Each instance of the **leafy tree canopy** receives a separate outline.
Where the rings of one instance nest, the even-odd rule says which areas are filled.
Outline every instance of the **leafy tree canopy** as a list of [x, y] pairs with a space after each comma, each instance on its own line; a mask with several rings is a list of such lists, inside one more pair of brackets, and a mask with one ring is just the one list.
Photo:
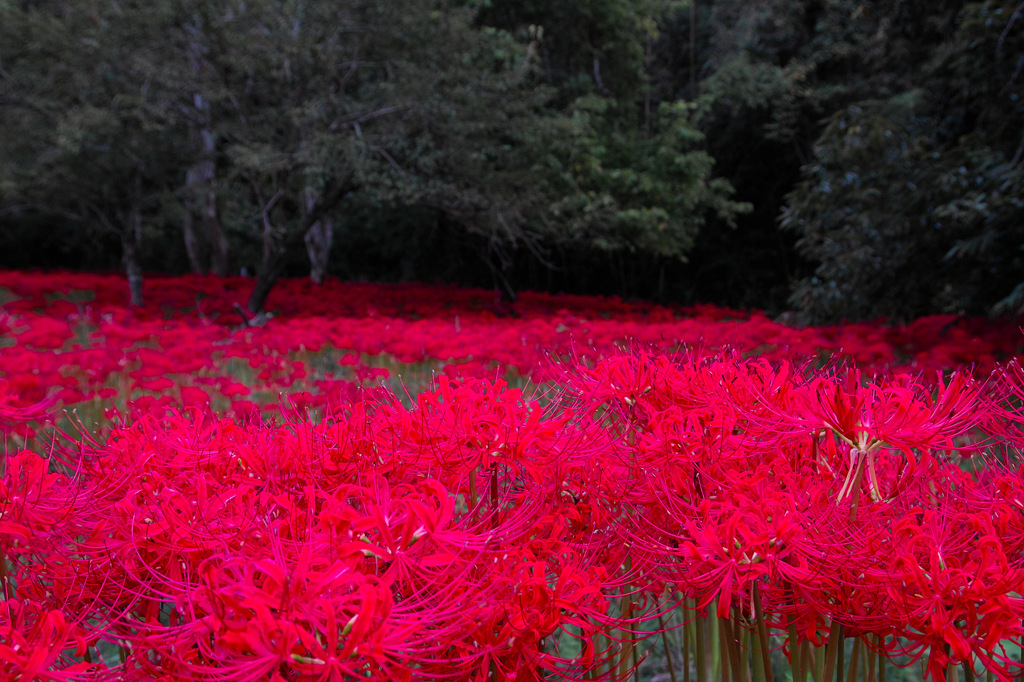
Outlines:
[[781, 225], [799, 234], [798, 248], [818, 265], [814, 274], [796, 283], [792, 303], [817, 319], [854, 318], [876, 315], [907, 317], [929, 310], [955, 313], [1018, 312], [1024, 309], [1024, 283], [1020, 280], [1024, 242], [1024, 168], [1020, 167], [1024, 151], [1021, 61], [1024, 51], [1013, 3], [986, 2], [967, 4], [959, 16], [954, 36], [935, 48], [915, 87], [886, 98], [863, 100], [834, 113], [815, 145], [813, 159], [804, 167], [801, 181], [790, 194]]

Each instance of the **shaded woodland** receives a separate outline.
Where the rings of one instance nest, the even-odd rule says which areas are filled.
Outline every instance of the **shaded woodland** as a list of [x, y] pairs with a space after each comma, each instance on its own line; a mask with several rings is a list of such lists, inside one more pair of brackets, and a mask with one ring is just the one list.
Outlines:
[[1024, 308], [1024, 3], [955, 1], [607, 0], [544, 3], [539, 0], [341, 0], [160, 2], [0, 0], [0, 267], [122, 270], [132, 303], [143, 301], [145, 272], [248, 273], [255, 279], [249, 309], [258, 312], [275, 280], [284, 274], [380, 281], [442, 281], [493, 287], [509, 300], [523, 289], [605, 294], [687, 303], [699, 301], [793, 313], [805, 322], [930, 314], [1019, 314]]

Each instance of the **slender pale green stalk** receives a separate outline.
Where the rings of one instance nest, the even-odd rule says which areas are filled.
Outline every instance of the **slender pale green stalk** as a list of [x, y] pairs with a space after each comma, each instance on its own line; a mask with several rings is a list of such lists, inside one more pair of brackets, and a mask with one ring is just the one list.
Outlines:
[[753, 651], [751, 659], [751, 678], [752, 682], [765, 682], [765, 670], [764, 661], [760, 651]]
[[973, 660], [973, 656], [972, 656], [962, 663], [964, 672], [964, 676], [965, 682], [975, 682], [975, 674]]
[[858, 494], [861, 482], [864, 476], [864, 457], [858, 455], [855, 473], [848, 494], [852, 494], [851, 505], [849, 513], [849, 519], [851, 523], [855, 522], [858, 512], [860, 495]]
[[[595, 651], [595, 656], [599, 655], [603, 656], [606, 652], [606, 639], [604, 635], [599, 632], [593, 636], [593, 643]], [[604, 677], [606, 671], [604, 658], [595, 660], [595, 664], [591, 670], [591, 679], [599, 679]]]
[[498, 483], [498, 471], [497, 466], [492, 466], [490, 484], [490, 494], [492, 509], [492, 528], [496, 529], [499, 524], [499, 503], [500, 501]]
[[[659, 628], [661, 631], [668, 669], [671, 682], [676, 682], [676, 677], [674, 667], [672, 652], [669, 646], [668, 638], [668, 634], [665, 628], [663, 616], [660, 612], [658, 616], [659, 624]], [[684, 645], [684, 652], [685, 650], [685, 643]]]
[[797, 670], [800, 671], [800, 682], [806, 682], [810, 672], [808, 669], [808, 664], [810, 663], [811, 651], [811, 645], [807, 642], [801, 642], [797, 649]]
[[[790, 620], [788, 624], [789, 648], [790, 656], [791, 678], [792, 682], [806, 682], [806, 670], [803, 666], [802, 655], [803, 647], [799, 646], [796, 625], [796, 616], [794, 615]], [[796, 606], [796, 598], [795, 589], [786, 580], [783, 587], [790, 593], [793, 605]]]
[[739, 642], [739, 650], [741, 667], [740, 672], [741, 682], [751, 682], [751, 676], [750, 655], [752, 650], [751, 643], [752, 633], [748, 628], [740, 626], [737, 620], [737, 627], [740, 631]]
[[695, 657], [697, 682], [707, 682], [708, 673], [706, 657], [707, 649], [707, 639], [705, 631], [705, 619], [698, 613], [694, 620], [695, 634], [694, 651]]
[[844, 625], [833, 620], [830, 625], [830, 631], [828, 640], [826, 646], [826, 653], [824, 657], [824, 665], [821, 677], [822, 682], [831, 682], [835, 674], [838, 652], [840, 649], [845, 647], [845, 630]]
[[[731, 682], [729, 672], [725, 638], [723, 637], [722, 628], [717, 615], [713, 617], [711, 630], [712, 642], [712, 651], [714, 658], [714, 662], [712, 674], [713, 678], [719, 679], [723, 682]], [[717, 613], [717, 601], [713, 603], [714, 612]]]
[[850, 666], [848, 672], [848, 682], [856, 682], [858, 672], [859, 672], [858, 668], [860, 660], [861, 638], [857, 637], [854, 641], [851, 657]]
[[845, 637], [837, 651], [836, 682], [844, 682], [844, 677], [846, 672], [845, 661], [846, 652], [845, 647]]
[[819, 647], [813, 647], [813, 665], [811, 669], [812, 679], [816, 682], [823, 682], [824, 669], [825, 665], [825, 656], [827, 647]]
[[[879, 656], [878, 661], [878, 671], [877, 682], [886, 682], [885, 656]], [[882, 635], [876, 635], [876, 645], [881, 651], [882, 641]]]
[[470, 511], [476, 508], [478, 501], [476, 478], [476, 468], [469, 471], [469, 483]]
[[798, 643], [795, 623], [791, 622], [788, 627], [789, 643], [789, 655], [791, 671], [791, 678], [792, 682], [805, 682], [801, 675], [800, 664], [800, 648]]
[[949, 659], [950, 647], [948, 643], [943, 647], [947, 657], [946, 676], [946, 682], [958, 682], [959, 677], [958, 670], [958, 666]]
[[760, 656], [764, 682], [774, 682], [774, 677], [770, 657], [770, 647], [766, 624], [764, 620], [763, 611], [758, 588], [756, 580], [753, 586], [752, 599], [754, 603], [756, 621], [757, 633], [759, 644]]
[[[621, 649], [617, 667], [616, 667], [619, 679], [624, 679], [628, 673], [635, 648], [635, 633], [626, 632], [620, 629], [619, 633], [621, 640]], [[630, 614], [628, 608], [623, 616], [627, 618]]]
[[691, 682], [690, 677], [690, 661], [691, 639], [691, 624], [686, 617], [686, 613], [684, 610], [683, 617], [683, 682]]
[[802, 676], [802, 680], [806, 681], [809, 673], [813, 680], [813, 676], [812, 654], [809, 641], [803, 641], [800, 646], [800, 653], [799, 664]]
[[[730, 678], [736, 682], [742, 682], [742, 675], [740, 671], [740, 659], [735, 626], [738, 626], [734, 619], [724, 618], [719, 618], [720, 635], [723, 648], [723, 653], [728, 662], [728, 667]], [[725, 672], [726, 670], [725, 661], [723, 661], [723, 679], [725, 679]]]
[[876, 682], [876, 661], [878, 654], [875, 648], [867, 645], [867, 639], [865, 643], [866, 662], [865, 671], [866, 682]]
[[[620, 640], [624, 643], [618, 665], [618, 676], [623, 679], [628, 672], [635, 648], [635, 633], [619, 629]], [[619, 614], [621, 619], [626, 620], [632, 615], [632, 598], [628, 596], [623, 596], [619, 598]], [[624, 565], [626, 574], [629, 574], [631, 567], [631, 558], [627, 557]], [[628, 585], [626, 589], [627, 593], [631, 589]]]

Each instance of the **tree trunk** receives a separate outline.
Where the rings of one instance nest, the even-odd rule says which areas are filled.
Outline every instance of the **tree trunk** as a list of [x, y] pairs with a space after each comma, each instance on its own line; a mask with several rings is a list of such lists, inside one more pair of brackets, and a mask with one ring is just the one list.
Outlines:
[[261, 270], [256, 279], [256, 283], [248, 301], [247, 308], [249, 312], [255, 315], [259, 313], [262, 309], [270, 292], [279, 276], [280, 271], [275, 272], [269, 269], [265, 270]]
[[302, 243], [315, 224], [326, 220], [326, 214], [344, 198], [353, 192], [358, 186], [351, 174], [341, 181], [333, 185], [331, 190], [310, 204], [308, 191], [302, 199], [306, 205], [306, 211], [299, 222], [287, 228], [275, 228], [271, 220], [271, 214], [285, 193], [284, 188], [278, 188], [275, 194], [267, 201], [257, 182], [253, 181], [254, 192], [257, 200], [262, 204], [263, 238], [263, 254], [257, 274], [255, 286], [250, 296], [247, 306], [250, 313], [257, 314], [262, 310], [270, 291], [283, 271], [288, 250]]
[[197, 236], [195, 229], [195, 223], [193, 214], [191, 208], [186, 200], [182, 226], [186, 252], [192, 272], [199, 275], [205, 274]]
[[143, 295], [143, 279], [141, 266], [138, 260], [138, 254], [134, 247], [129, 247], [126, 242], [123, 257], [124, 265], [128, 281], [130, 297], [129, 304], [133, 307], [142, 307], [144, 302]]
[[263, 249], [261, 261], [256, 274], [256, 282], [247, 305], [248, 311], [254, 315], [260, 313], [272, 288], [282, 272], [287, 251], [288, 231], [279, 229], [273, 225], [270, 215], [277, 203], [283, 195], [283, 190], [279, 190], [271, 200], [264, 204], [262, 213], [263, 227]]
[[689, 71], [690, 89], [689, 98], [694, 101], [697, 97], [697, 75], [696, 52], [696, 4], [697, 0], [690, 0], [689, 13]]
[[[228, 244], [218, 217], [215, 177], [216, 169], [215, 161], [216, 143], [214, 132], [205, 128], [198, 132], [202, 141], [203, 159], [191, 166], [186, 173], [186, 184], [184, 192], [184, 202], [185, 214], [183, 222], [183, 229], [186, 249], [192, 270], [197, 274], [205, 274], [208, 270], [219, 276], [226, 276], [228, 272]], [[196, 230], [195, 219], [198, 213], [204, 237], [202, 242]], [[197, 108], [203, 110], [202, 99], [197, 95]]]
[[[210, 271], [217, 276], [223, 277], [229, 275], [228, 242], [219, 220], [216, 186], [216, 136], [210, 128], [204, 127], [200, 132], [203, 146], [204, 160], [204, 181], [200, 203], [204, 229], [210, 249]], [[202, 102], [203, 110], [208, 114], [209, 106]]]
[[226, 277], [229, 273], [229, 244], [218, 217], [216, 199], [216, 192], [211, 183], [207, 193], [204, 217], [204, 224], [210, 243], [210, 270], [215, 276]]
[[247, 308], [250, 313], [257, 314], [263, 309], [267, 298], [274, 285], [279, 278], [284, 267], [286, 251], [277, 239], [271, 239], [274, 243], [268, 247], [268, 240], [265, 239], [263, 256], [257, 273], [255, 285], [248, 301]]
[[330, 251], [333, 240], [333, 221], [322, 219], [314, 224], [306, 235], [305, 241], [311, 265], [310, 278], [316, 284], [322, 284], [328, 268]]
[[123, 254], [123, 263], [128, 282], [130, 295], [129, 304], [133, 307], [141, 307], [143, 303], [143, 278], [140, 257], [142, 242], [142, 221], [141, 210], [137, 204], [131, 209], [127, 223], [123, 227], [121, 231]]
[[[200, 275], [209, 271], [218, 276], [228, 276], [228, 242], [219, 220], [216, 187], [216, 163], [217, 139], [212, 127], [210, 106], [200, 93], [194, 93], [193, 104], [199, 119], [198, 139], [201, 150], [200, 160], [189, 168], [186, 175], [185, 202], [186, 215], [184, 224], [186, 248], [193, 271]], [[189, 57], [194, 75], [199, 76], [202, 47], [194, 43], [189, 47]], [[195, 226], [195, 215], [199, 216], [206, 249], [201, 249]]]
[[[328, 267], [330, 250], [333, 239], [333, 221], [323, 217], [312, 224], [304, 238], [310, 263], [310, 278], [316, 284], [322, 284]], [[307, 188], [305, 200], [307, 212], [313, 210], [316, 202], [314, 190]]]

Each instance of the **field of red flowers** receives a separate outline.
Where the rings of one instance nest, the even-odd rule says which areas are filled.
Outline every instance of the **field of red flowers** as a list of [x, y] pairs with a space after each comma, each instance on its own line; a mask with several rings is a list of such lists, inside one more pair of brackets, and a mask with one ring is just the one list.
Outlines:
[[891, 661], [937, 680], [1012, 679], [1021, 674], [1020, 644], [1024, 635], [1024, 373], [1016, 362], [1024, 337], [1014, 324], [944, 317], [898, 326], [867, 324], [795, 329], [755, 314], [710, 307], [678, 309], [606, 299], [525, 294], [512, 306], [498, 304], [489, 292], [409, 285], [282, 282], [267, 304], [274, 316], [255, 324], [235, 307], [248, 295], [249, 280], [180, 277], [148, 280], [148, 307], [129, 311], [118, 277], [0, 272], [0, 419], [7, 443], [0, 481], [0, 680], [613, 680], [643, 672], [645, 659], [661, 656], [671, 682], [884, 680]]

